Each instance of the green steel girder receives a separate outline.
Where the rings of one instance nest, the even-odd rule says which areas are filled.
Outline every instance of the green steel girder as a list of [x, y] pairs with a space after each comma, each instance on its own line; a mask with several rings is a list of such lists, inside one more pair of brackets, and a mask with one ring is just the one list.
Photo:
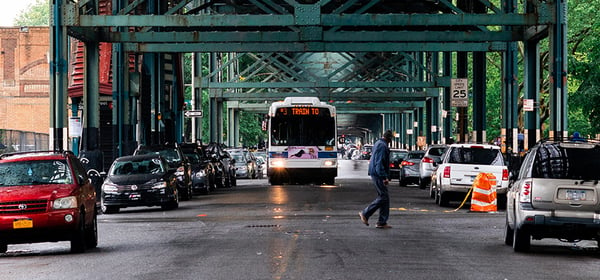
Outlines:
[[308, 81], [306, 82], [270, 82], [266, 85], [261, 82], [240, 82], [238, 83], [234, 82], [212, 83], [209, 84], [211, 88], [231, 89], [236, 88], [255, 88], [268, 86], [268, 88], [365, 88], [369, 87], [386, 88], [421, 88], [438, 87], [445, 86], [432, 82], [407, 81], [389, 82], [381, 81], [365, 82], [353, 81], [345, 82], [323, 81]]
[[212, 98], [219, 98], [231, 101], [254, 101], [258, 102], [263, 101], [274, 101], [281, 100], [282, 96], [289, 97], [315, 96], [324, 101], [328, 100], [349, 101], [362, 101], [385, 100], [389, 101], [393, 100], [414, 101], [422, 101], [432, 97], [438, 97], [440, 94], [430, 91], [410, 92], [406, 91], [402, 92], [398, 91], [376, 92], [369, 92], [365, 91], [363, 92], [323, 93], [289, 92], [267, 92], [263, 93], [247, 92], [224, 92], [214, 93], [209, 96]]
[[372, 43], [362, 42], [344, 42], [334, 43], [312, 42], [300, 42], [278, 43], [269, 42], [259, 43], [251, 43], [234, 42], [230, 43], [196, 43], [176, 44], [154, 43], [124, 43], [124, 50], [131, 52], [167, 52], [171, 51], [176, 52], [196, 52], [200, 50], [207, 52], [219, 52], [225, 50], [233, 52], [344, 52], [374, 52], [379, 51], [384, 52], [407, 51], [466, 51], [470, 52], [477, 51], [490, 52], [506, 50], [506, 43], [502, 42], [468, 42], [462, 43], [458, 42], [440, 43], [432, 42], [428, 43], [416, 42], [378, 42]]
[[[347, 103], [335, 102], [331, 104], [336, 106], [336, 112], [339, 114], [348, 114], [346, 113], [361, 114], [368, 113], [373, 114], [373, 112], [382, 113], [397, 113], [406, 110], [411, 110], [417, 108], [421, 108], [425, 106], [425, 101], [393, 101], [395, 102], [379, 103], [372, 102], [370, 103]], [[244, 103], [235, 101], [227, 102], [227, 108], [232, 109], [241, 109], [247, 111], [264, 113], [268, 112], [269, 103]]]
[[[429, 27], [436, 26], [451, 27], [460, 26], [466, 27], [479, 26], [501, 26], [505, 25], [518, 26], [530, 26], [551, 24], [553, 17], [548, 15], [548, 9], [539, 9], [537, 14], [338, 14], [322, 14], [317, 10], [297, 16], [290, 14], [279, 15], [275, 14], [259, 15], [246, 15], [242, 14], [232, 15], [217, 14], [203, 15], [79, 15], [75, 18], [62, 19], [65, 25], [71, 27], [93, 28], [118, 26], [127, 27], [164, 27], [215, 28], [223, 27], [233, 30], [245, 27], [253, 27], [258, 29], [266, 27], [280, 27], [284, 30], [288, 30], [293, 27], [315, 26], [330, 27], [352, 27], [356, 29], [362, 27], [373, 27], [384, 28], [388, 27], [425, 26]], [[313, 17], [320, 13], [321, 17]]]

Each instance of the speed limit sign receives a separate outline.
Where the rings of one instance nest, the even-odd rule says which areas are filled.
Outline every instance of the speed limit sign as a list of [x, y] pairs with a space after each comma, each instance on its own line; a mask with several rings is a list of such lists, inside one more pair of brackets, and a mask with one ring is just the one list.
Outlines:
[[460, 79], [451, 79], [451, 106], [456, 107], [468, 107], [468, 79], [464, 78]]

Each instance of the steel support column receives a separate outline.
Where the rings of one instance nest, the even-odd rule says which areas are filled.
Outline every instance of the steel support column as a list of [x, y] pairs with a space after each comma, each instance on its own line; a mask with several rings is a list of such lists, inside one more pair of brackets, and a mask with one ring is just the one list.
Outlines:
[[63, 6], [69, 1], [63, 0], [54, 0], [50, 2], [50, 8], [52, 17], [50, 28], [50, 100], [50, 135], [49, 148], [61, 150], [67, 148], [67, 135], [66, 131], [67, 117], [66, 111], [67, 97], [67, 91], [68, 75], [67, 71], [68, 57], [68, 37], [66, 27], [62, 24]]
[[486, 62], [486, 52], [473, 52], [473, 104], [472, 108], [473, 112], [473, 137], [472, 142], [481, 143], [486, 143], [486, 75], [487, 71]]
[[[458, 116], [459, 118], [457, 127], [458, 137], [457, 142], [464, 143], [468, 142], [468, 122], [467, 107], [457, 107]], [[464, 78], [468, 79], [468, 52], [457, 52], [457, 63], [456, 61], [457, 68], [457, 78]]]
[[[535, 143], [541, 139], [540, 124], [539, 97], [540, 85], [539, 83], [541, 75], [540, 63], [539, 40], [537, 38], [524, 42], [524, 77], [524, 99], [532, 99], [534, 102], [534, 106], [533, 111], [527, 112], [523, 111], [524, 133], [524, 147], [525, 151], [529, 150]], [[527, 12], [532, 12], [534, 8], [528, 2], [525, 8]]]
[[[446, 114], [443, 118], [443, 126], [442, 130], [443, 138], [443, 143], [448, 143], [453, 142], [452, 137], [452, 109], [450, 101], [451, 97], [451, 90], [449, 86], [443, 88], [443, 110]], [[444, 77], [452, 77], [452, 66], [453, 60], [451, 52], [443, 52], [443, 68], [442, 72]]]
[[568, 114], [568, 106], [567, 99], [568, 95], [567, 88], [567, 38], [567, 0], [555, 0], [553, 5], [556, 22], [552, 27], [549, 35], [550, 47], [550, 73], [551, 77], [550, 110], [551, 115], [550, 122], [550, 138], [568, 138], [567, 118]]

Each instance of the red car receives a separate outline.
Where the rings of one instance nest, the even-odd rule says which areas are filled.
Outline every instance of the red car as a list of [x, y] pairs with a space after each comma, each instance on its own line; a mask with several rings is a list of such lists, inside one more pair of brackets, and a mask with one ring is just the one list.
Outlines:
[[0, 155], [0, 253], [6, 253], [9, 244], [67, 241], [71, 241], [71, 252], [78, 253], [97, 246], [97, 225], [96, 196], [95, 189], [88, 178], [85, 169], [72, 152], [37, 151], [6, 154]]

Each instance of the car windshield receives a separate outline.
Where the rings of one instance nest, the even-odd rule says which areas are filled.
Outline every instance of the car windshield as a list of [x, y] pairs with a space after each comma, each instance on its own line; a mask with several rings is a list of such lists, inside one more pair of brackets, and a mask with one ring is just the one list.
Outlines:
[[5, 163], [0, 164], [0, 187], [28, 185], [53, 184], [72, 184], [74, 181], [67, 162], [63, 160], [39, 160], [37, 161], [29, 161]]
[[448, 156], [449, 158], [448, 163], [470, 164], [493, 165], [501, 166], [505, 164], [499, 149], [472, 148], [466, 147], [456, 147], [451, 150]]
[[232, 158], [237, 162], [235, 163], [245, 163], [245, 162], [243, 154], [239, 153], [231, 153]]
[[406, 158], [407, 159], [419, 159], [423, 158], [424, 154], [424, 153], [420, 152], [422, 153], [409, 153]]
[[406, 156], [408, 154], [407, 152], [395, 151], [391, 151], [390, 153], [390, 157], [391, 161], [396, 161], [403, 160]]
[[152, 159], [139, 160], [129, 161], [116, 161], [109, 172], [110, 175], [119, 175], [142, 174], [155, 174], [165, 172], [165, 171], [161, 164], [159, 159], [154, 158]]
[[201, 163], [201, 158], [199, 154], [195, 153], [186, 153], [185, 156], [189, 159], [190, 163], [194, 164]]
[[434, 156], [440, 156], [444, 153], [447, 148], [443, 147], [438, 147], [440, 148], [431, 148], [428, 153], [429, 155]]
[[537, 178], [568, 179], [581, 180], [600, 180], [600, 172], [598, 172], [598, 166], [600, 166], [600, 147], [596, 146], [590, 149], [572, 148], [561, 147], [556, 144], [546, 144], [541, 146], [537, 151], [536, 157], [532, 171], [532, 177]]
[[176, 149], [170, 149], [166, 148], [168, 149], [156, 150], [145, 150], [143, 149], [138, 151], [136, 154], [142, 155], [145, 154], [158, 154], [162, 156], [164, 158], [171, 164], [177, 164], [182, 161]]

